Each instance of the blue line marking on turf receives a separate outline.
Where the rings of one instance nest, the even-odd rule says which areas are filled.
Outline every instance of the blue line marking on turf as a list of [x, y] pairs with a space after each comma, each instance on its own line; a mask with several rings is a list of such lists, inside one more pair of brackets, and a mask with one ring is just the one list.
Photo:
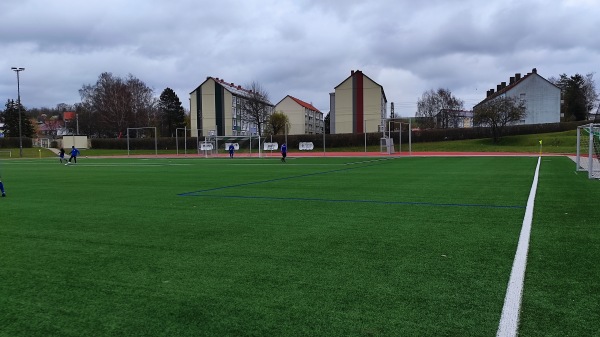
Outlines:
[[[382, 164], [378, 162], [384, 160], [391, 160], [389, 159], [379, 159], [377, 163], [370, 164], [357, 167], [347, 167], [339, 169], [312, 173], [293, 176], [272, 179], [245, 183], [225, 186], [217, 187], [208, 189], [189, 192], [178, 194], [178, 196], [192, 196], [201, 193], [240, 187], [273, 182], [305, 177], [338, 172], [373, 166], [377, 164]], [[345, 165], [348, 165], [362, 164], [366, 162], [361, 162], [357, 163], [351, 163]]]
[[376, 204], [399, 205], [433, 206], [436, 207], [468, 207], [514, 209], [524, 209], [526, 206], [504, 205], [470, 204], [450, 203], [415, 202], [403, 201], [388, 201], [368, 200], [336, 199], [307, 198], [291, 197], [273, 197], [251, 196], [236, 196], [216, 195], [206, 194], [206, 192], [211, 192], [234, 188], [254, 185], [299, 178], [351, 170], [378, 165], [384, 161], [396, 159], [394, 158], [387, 158], [383, 159], [378, 159], [374, 161], [368, 161], [347, 163], [344, 165], [371, 164], [349, 167], [338, 169], [318, 172], [272, 179], [244, 183], [217, 187], [178, 194], [178, 196], [239, 199], [273, 200], [280, 201], [309, 201], [320, 202], [343, 203], [365, 203]]
[[517, 209], [524, 209], [526, 206], [506, 205], [497, 205], [475, 204], [442, 203], [424, 202], [393, 201], [365, 200], [339, 199], [304, 198], [294, 197], [287, 198], [285, 197], [272, 197], [250, 196], [226, 196], [220, 195], [198, 194], [190, 195], [190, 196], [215, 198], [238, 199], [276, 200], [277, 201], [306, 201], [321, 202], [344, 203], [365, 203], [376, 204], [399, 205], [435, 206], [436, 207], [467, 207], [490, 208]]

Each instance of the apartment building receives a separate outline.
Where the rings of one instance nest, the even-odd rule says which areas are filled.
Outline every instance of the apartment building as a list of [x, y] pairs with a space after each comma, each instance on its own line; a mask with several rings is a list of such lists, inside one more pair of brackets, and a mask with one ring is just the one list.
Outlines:
[[288, 134], [292, 135], [307, 134], [323, 134], [324, 130], [324, 118], [323, 113], [316, 108], [311, 104], [289, 95], [288, 95], [275, 105], [275, 111], [284, 113], [288, 117], [290, 124], [290, 130], [288, 130]]
[[[231, 82], [227, 82], [219, 78], [207, 77], [207, 79], [194, 90], [190, 94], [190, 104], [191, 136], [205, 137], [210, 135], [221, 136], [235, 136], [256, 135], [259, 130], [264, 130], [264, 125], [259, 126], [254, 122], [243, 117], [242, 109], [246, 100], [253, 95], [251, 91]], [[263, 102], [268, 114], [272, 114], [274, 110], [274, 106], [269, 102]]]
[[499, 97], [515, 97], [524, 102], [527, 114], [525, 118], [515, 124], [531, 124], [554, 123], [560, 122], [561, 89], [556, 86], [537, 73], [537, 69], [533, 68], [531, 72], [522, 77], [520, 73], [516, 73], [514, 77], [510, 77], [508, 82], [502, 82], [497, 85], [496, 89], [491, 89], [487, 91], [486, 98], [475, 106], [474, 111], [479, 106], [484, 103]]
[[377, 132], [381, 130], [387, 115], [387, 100], [383, 87], [364, 74], [359, 70], [353, 70], [348, 78], [341, 82], [330, 95], [330, 131], [332, 134], [353, 133], [362, 133]]

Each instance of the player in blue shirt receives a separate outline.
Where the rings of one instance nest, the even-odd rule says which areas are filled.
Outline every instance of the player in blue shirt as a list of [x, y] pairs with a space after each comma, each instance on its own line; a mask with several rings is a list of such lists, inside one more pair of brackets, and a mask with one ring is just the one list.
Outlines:
[[4, 197], [6, 196], [3, 184], [1, 180], [0, 181], [0, 188], [1, 196]]
[[65, 154], [65, 152], [64, 148], [61, 147], [59, 151], [59, 160], [62, 165], [64, 159], [65, 161], [66, 163], [66, 159], [64, 158]]
[[71, 155], [68, 161], [70, 163], [73, 158], [74, 163], [77, 163], [77, 157], [80, 153], [78, 149], [75, 148], [75, 146], [72, 146], [72, 148], [70, 154]]
[[281, 160], [282, 162], [286, 162], [287, 151], [287, 147], [285, 143], [283, 143], [281, 147], [281, 153], [282, 157]]
[[234, 154], [234, 151], [235, 149], [233, 144], [230, 144], [229, 147], [229, 157], [232, 158], [233, 158]]

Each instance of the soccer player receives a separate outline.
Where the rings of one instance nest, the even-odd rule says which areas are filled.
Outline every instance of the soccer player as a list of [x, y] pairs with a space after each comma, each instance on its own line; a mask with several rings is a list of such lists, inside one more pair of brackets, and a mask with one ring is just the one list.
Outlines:
[[234, 151], [235, 149], [233, 144], [230, 144], [229, 147], [229, 157], [232, 158], [233, 158], [234, 154]]
[[6, 197], [6, 196], [3, 184], [1, 180], [0, 181], [0, 189], [1, 195], [2, 197]]
[[68, 161], [70, 163], [73, 158], [74, 163], [77, 163], [77, 157], [79, 154], [80, 153], [78, 149], [75, 148], [75, 146], [72, 146], [72, 148], [70, 154], [71, 155]]
[[66, 163], [66, 159], [64, 158], [65, 154], [65, 152], [64, 148], [61, 147], [59, 151], [59, 160], [62, 165], [64, 159], [65, 161]]
[[287, 151], [287, 147], [285, 143], [283, 143], [281, 147], [281, 153], [282, 157], [281, 160], [282, 162], [286, 162]]

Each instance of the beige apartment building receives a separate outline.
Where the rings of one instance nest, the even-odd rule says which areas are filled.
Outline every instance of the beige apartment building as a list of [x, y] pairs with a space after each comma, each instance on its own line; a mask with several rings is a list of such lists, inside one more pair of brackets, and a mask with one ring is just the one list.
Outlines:
[[289, 95], [288, 95], [275, 105], [275, 111], [284, 113], [288, 117], [290, 124], [290, 130], [288, 130], [288, 134], [292, 135], [307, 134], [323, 134], [324, 130], [324, 124], [323, 113], [316, 108], [311, 104]]
[[351, 72], [350, 76], [337, 86], [335, 88], [335, 92], [330, 94], [330, 132], [333, 134], [352, 133], [368, 133], [381, 131], [387, 116], [387, 101], [383, 87], [365, 75], [359, 70]]
[[[219, 78], [207, 77], [207, 79], [194, 90], [190, 94], [190, 105], [191, 135], [200, 137], [213, 136], [239, 136], [256, 135], [258, 128], [256, 124], [243, 119], [242, 108], [244, 101], [250, 96], [251, 92], [239, 85], [225, 81]], [[271, 103], [265, 102], [266, 107], [272, 114], [274, 106]], [[259, 129], [264, 131], [264, 125]]]

